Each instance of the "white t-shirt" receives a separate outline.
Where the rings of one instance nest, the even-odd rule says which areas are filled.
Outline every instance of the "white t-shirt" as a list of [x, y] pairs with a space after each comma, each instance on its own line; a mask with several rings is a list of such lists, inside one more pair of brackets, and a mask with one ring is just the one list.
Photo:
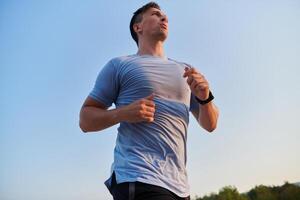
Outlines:
[[[195, 109], [199, 108], [194, 96], [192, 95], [186, 80], [183, 76], [185, 68], [187, 64], [178, 62], [171, 59], [158, 57], [147, 55], [130, 55], [112, 59], [106, 64], [99, 74], [94, 87], [89, 96], [109, 107], [114, 103], [116, 108], [127, 105], [137, 100], [148, 96], [153, 92], [155, 96], [154, 98], [155, 108], [154, 121], [150, 123], [148, 122], [132, 123], [121, 122], [119, 127], [114, 154], [114, 161], [111, 168], [111, 173], [115, 172], [117, 183], [138, 181], [149, 184], [160, 186], [169, 190], [181, 197], [185, 197], [189, 196], [189, 189], [188, 178], [186, 170], [187, 152], [186, 153], [187, 131], [189, 120], [189, 111]], [[111, 176], [105, 183], [109, 191], [111, 186]]]

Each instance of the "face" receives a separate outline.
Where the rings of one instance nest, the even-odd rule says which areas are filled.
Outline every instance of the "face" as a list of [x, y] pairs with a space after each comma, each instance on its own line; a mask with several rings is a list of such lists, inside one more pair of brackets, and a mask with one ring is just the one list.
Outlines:
[[142, 21], [139, 23], [135, 25], [137, 25], [136, 29], [142, 38], [154, 38], [157, 40], [163, 41], [167, 38], [168, 32], [168, 19], [166, 15], [160, 10], [155, 8], [149, 8], [143, 15]]

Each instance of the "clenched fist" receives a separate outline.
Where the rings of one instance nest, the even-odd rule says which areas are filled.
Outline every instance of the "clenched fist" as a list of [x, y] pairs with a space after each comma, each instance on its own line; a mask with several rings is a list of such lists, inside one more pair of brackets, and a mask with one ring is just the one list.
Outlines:
[[121, 108], [122, 109], [123, 121], [130, 122], [130, 123], [143, 122], [154, 122], [155, 104], [153, 100], [154, 98], [154, 94], [151, 94], [151, 95], [133, 102], [133, 103], [130, 104]]
[[187, 82], [193, 94], [201, 100], [203, 101], [207, 99], [209, 96], [209, 84], [208, 82], [202, 74], [196, 71], [196, 69], [192, 67], [190, 68], [186, 67], [184, 72], [183, 77], [187, 77]]

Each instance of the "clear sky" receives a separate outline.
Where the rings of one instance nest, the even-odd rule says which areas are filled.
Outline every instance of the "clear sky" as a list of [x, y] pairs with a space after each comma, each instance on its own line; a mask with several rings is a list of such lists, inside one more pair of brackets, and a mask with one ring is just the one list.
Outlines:
[[[0, 198], [4, 200], [77, 200], [81, 199], [96, 200], [112, 200], [103, 182], [109, 177], [116, 137], [117, 125], [101, 132], [89, 134], [82, 133], [78, 125], [80, 107], [93, 86], [98, 73], [106, 62], [113, 57], [136, 53], [136, 46], [130, 35], [129, 22], [133, 12], [147, 1], [122, 1], [78, 0], [28, 1], [1, 0], [0, 5], [0, 123]], [[280, 185], [286, 181], [293, 182], [300, 181], [300, 130], [299, 126], [300, 100], [300, 0], [265, 0], [239, 1], [235, 0], [167, 1], [157, 1], [169, 18], [169, 36], [165, 45], [166, 55], [171, 58], [189, 63], [205, 75], [209, 82], [215, 97], [215, 102], [221, 111], [217, 130], [210, 135], [200, 127], [191, 116], [188, 138], [188, 161], [187, 165], [192, 196], [217, 192], [222, 186], [235, 185], [241, 193], [259, 184]]]

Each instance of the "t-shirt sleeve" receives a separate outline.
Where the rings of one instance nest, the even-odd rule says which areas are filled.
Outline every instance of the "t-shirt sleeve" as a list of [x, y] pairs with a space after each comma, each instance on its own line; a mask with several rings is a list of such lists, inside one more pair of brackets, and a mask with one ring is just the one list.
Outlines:
[[108, 108], [109, 107], [114, 103], [115, 103], [118, 96], [119, 86], [117, 78], [116, 66], [111, 59], [103, 68], [99, 73], [96, 80], [93, 90], [90, 92], [89, 97], [90, 97], [98, 101], [103, 104]]
[[198, 112], [199, 110], [199, 104], [196, 99], [194, 95], [191, 93], [190, 104], [190, 110], [191, 112], [194, 111]]

